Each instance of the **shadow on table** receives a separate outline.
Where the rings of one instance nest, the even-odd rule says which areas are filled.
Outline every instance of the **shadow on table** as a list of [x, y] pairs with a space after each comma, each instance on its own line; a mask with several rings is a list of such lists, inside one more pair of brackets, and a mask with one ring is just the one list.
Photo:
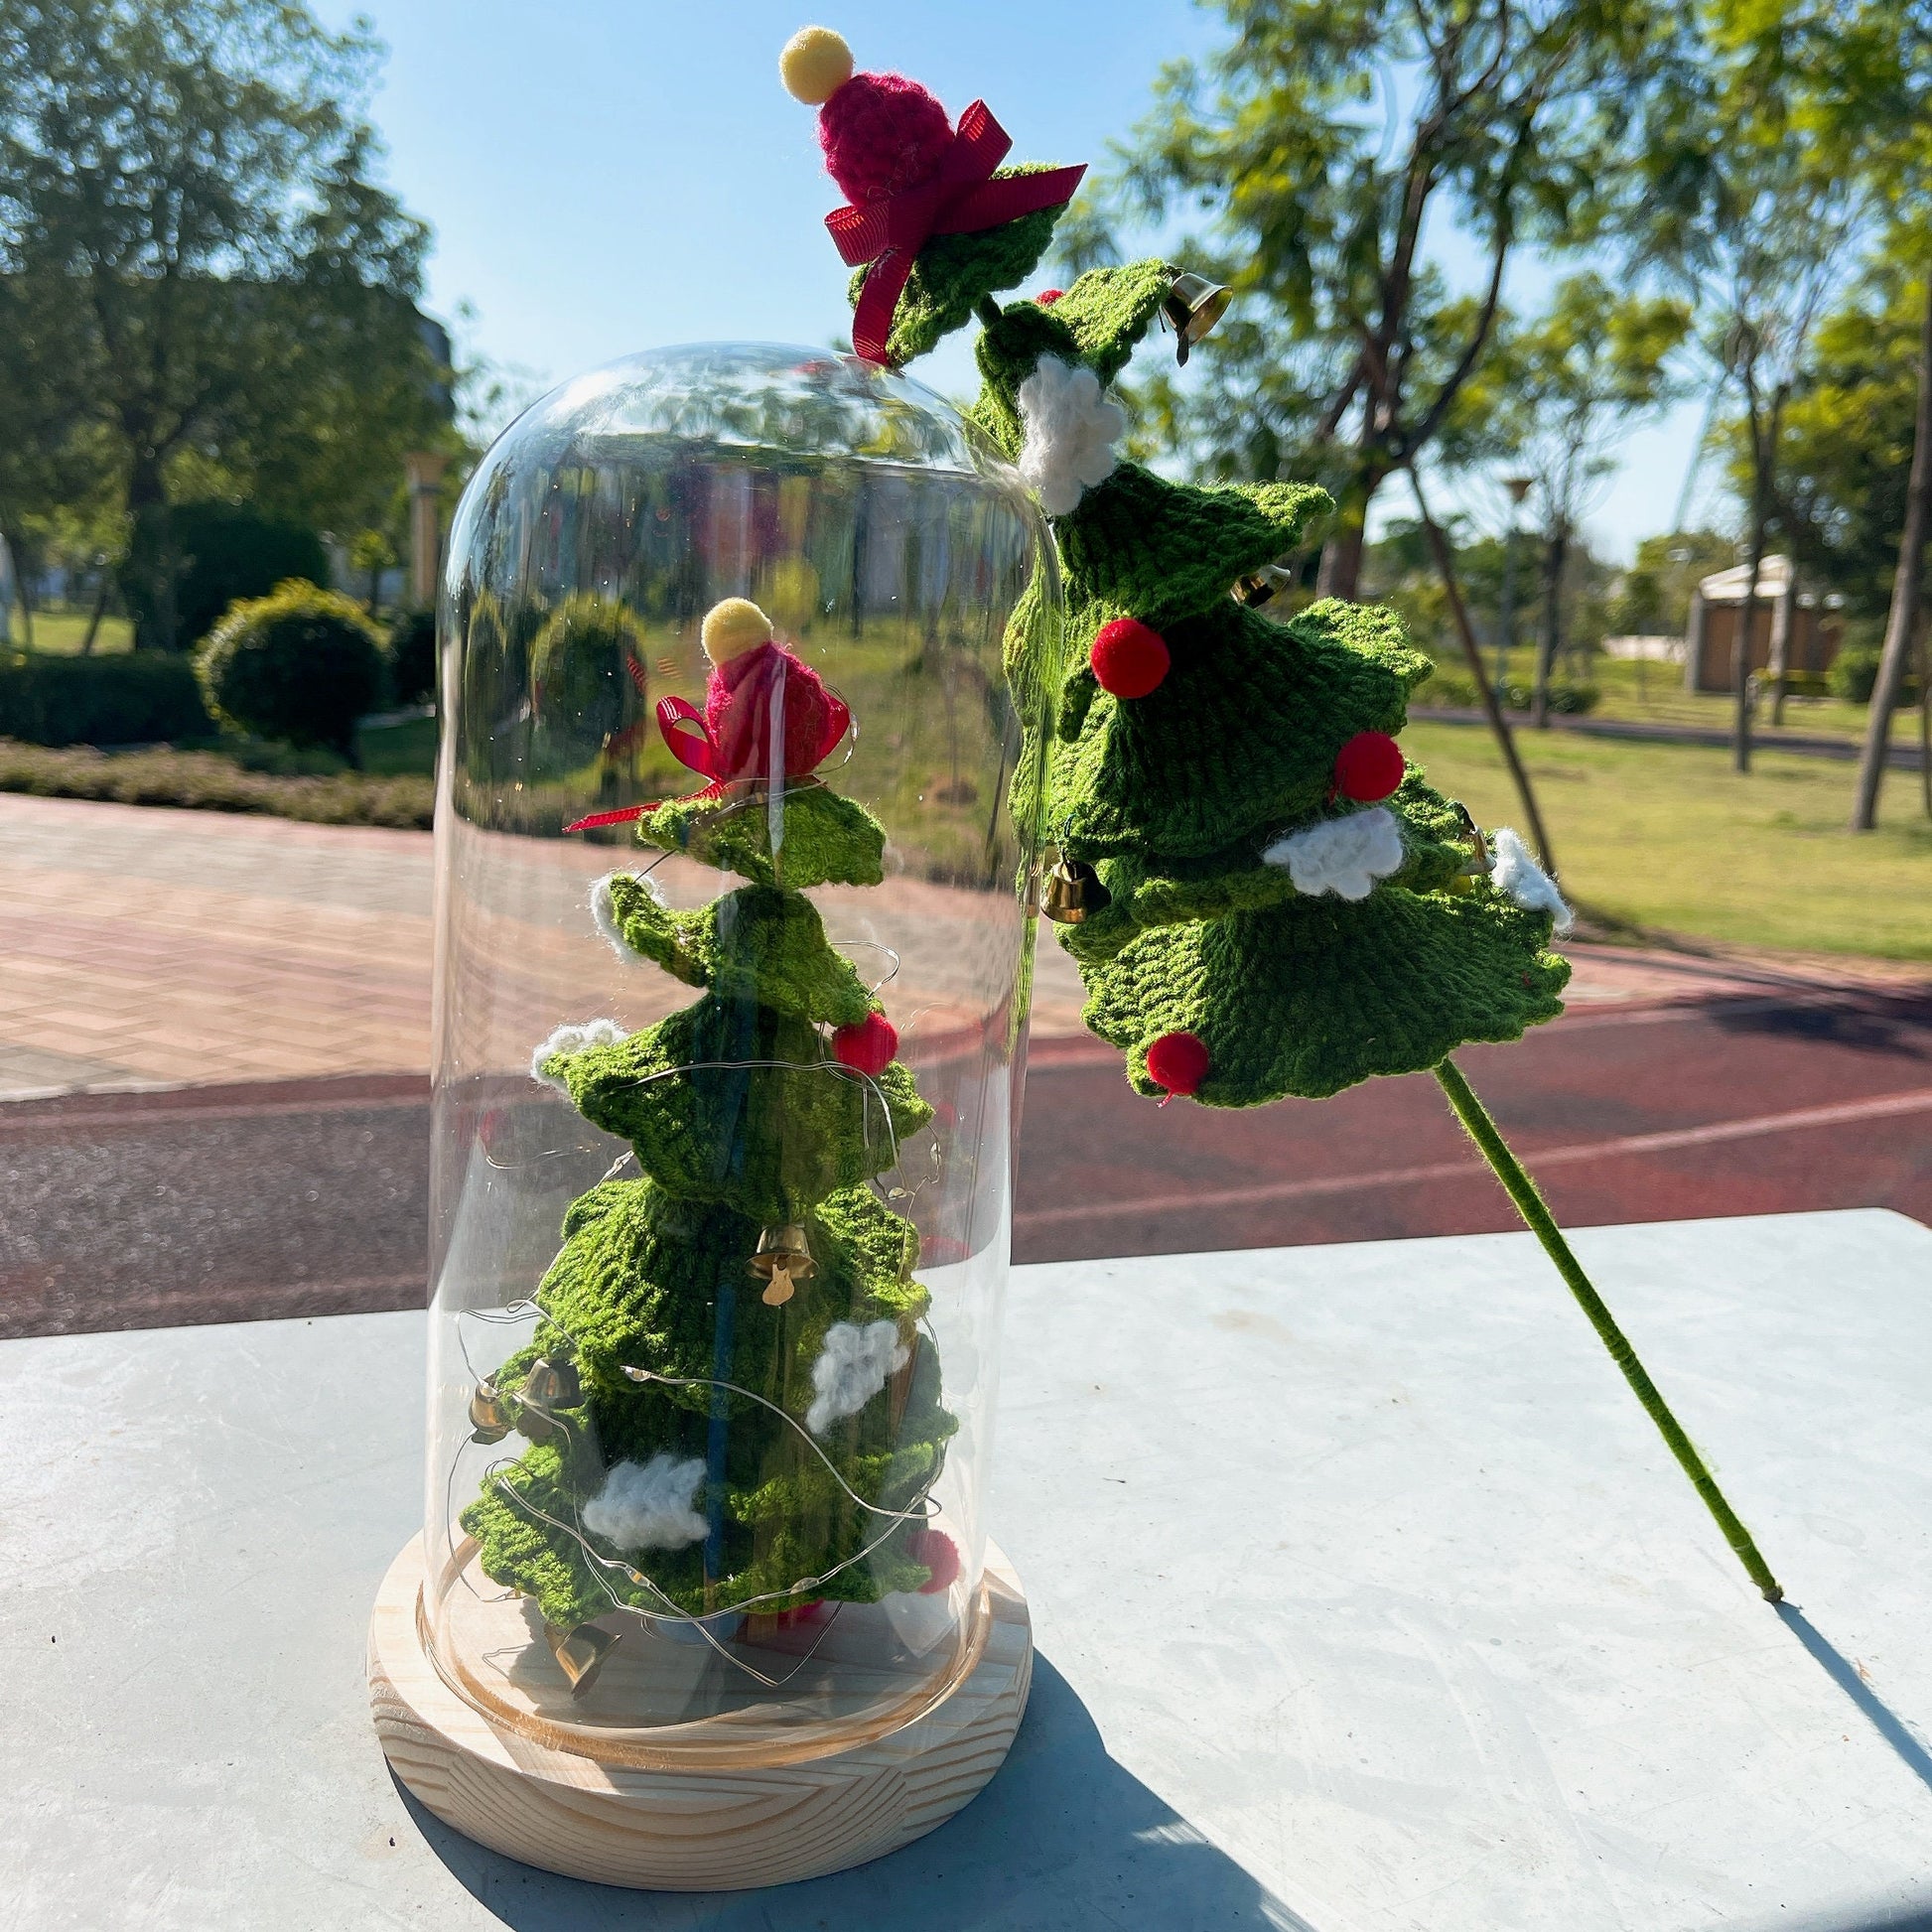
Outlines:
[[950, 1823], [892, 1857], [855, 1870], [772, 1892], [642, 1894], [553, 1876], [480, 1848], [400, 1792], [431, 1850], [473, 1896], [516, 1932], [586, 1932], [620, 1923], [669, 1932], [771, 1932], [774, 1927], [917, 1925], [924, 1932], [1064, 1932], [1068, 1928], [1134, 1925], [1169, 1932], [1315, 1932], [1110, 1756], [1084, 1707], [1060, 1674], [1036, 1656], [1029, 1710], [1007, 1763], [982, 1794]]

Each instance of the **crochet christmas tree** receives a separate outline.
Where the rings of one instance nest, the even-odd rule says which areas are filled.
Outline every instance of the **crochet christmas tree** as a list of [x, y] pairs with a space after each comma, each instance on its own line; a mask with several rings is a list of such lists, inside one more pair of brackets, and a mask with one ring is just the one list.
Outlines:
[[912, 1277], [918, 1237], [868, 1185], [930, 1117], [875, 998], [827, 939], [806, 888], [879, 883], [884, 832], [869, 813], [810, 774], [845, 731], [845, 709], [744, 600], [729, 600], [706, 619], [704, 642], [715, 663], [704, 715], [670, 701], [658, 711], [667, 739], [712, 781], [695, 795], [630, 814], [644, 846], [689, 853], [747, 882], [696, 910], [669, 910], [647, 877], [616, 872], [593, 892], [595, 922], [618, 949], [703, 991], [697, 1002], [630, 1035], [607, 1020], [560, 1028], [535, 1052], [533, 1074], [563, 1091], [587, 1120], [629, 1143], [642, 1178], [604, 1180], [570, 1206], [561, 1251], [539, 1287], [536, 1333], [480, 1392], [472, 1413], [485, 1442], [519, 1430], [529, 1447], [494, 1468], [462, 1519], [488, 1577], [536, 1599], [568, 1670], [570, 1632], [615, 1607], [656, 1614], [786, 1613], [819, 1599], [867, 1601], [896, 1590], [943, 1589], [958, 1570], [957, 1550], [923, 1515], [954, 1422], [940, 1404], [939, 1361], [917, 1325], [929, 1299]]
[[[1569, 914], [1556, 887], [1512, 831], [1486, 842], [1465, 811], [1431, 787], [1398, 747], [1409, 694], [1431, 671], [1392, 613], [1324, 600], [1280, 622], [1261, 609], [1310, 518], [1331, 506], [1319, 488], [1290, 483], [1194, 487], [1118, 457], [1126, 416], [1106, 391], [1157, 320], [1176, 329], [1180, 352], [1217, 318], [1228, 296], [1159, 260], [1087, 272], [1069, 287], [1001, 305], [990, 298], [1028, 273], [1044, 247], [1037, 214], [961, 237], [938, 233], [924, 211], [944, 200], [943, 111], [925, 90], [895, 75], [857, 75], [837, 37], [813, 28], [787, 48], [780, 70], [794, 94], [817, 103], [829, 171], [858, 205], [831, 217], [897, 235], [903, 297], [890, 329], [854, 329], [860, 353], [897, 366], [971, 312], [980, 319], [978, 425], [1035, 487], [1059, 541], [1073, 668], [1061, 691], [1044, 809], [1061, 857], [1045, 900], [1083, 974], [1088, 1027], [1125, 1051], [1129, 1076], [1143, 1093], [1230, 1107], [1332, 1094], [1372, 1075], [1434, 1070], [1459, 1117], [1559, 1268], [1760, 1589], [1775, 1599], [1778, 1585], [1597, 1296], [1503, 1139], [1449, 1055], [1463, 1042], [1508, 1040], [1558, 1014], [1569, 967], [1548, 945]], [[856, 146], [907, 162], [889, 186], [848, 179], [847, 156]], [[1035, 647], [1023, 610], [1008, 642], [1013, 657]]]

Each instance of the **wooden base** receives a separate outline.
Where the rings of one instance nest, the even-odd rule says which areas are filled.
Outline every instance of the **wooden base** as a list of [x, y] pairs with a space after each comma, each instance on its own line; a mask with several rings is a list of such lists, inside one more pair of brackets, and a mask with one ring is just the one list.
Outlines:
[[519, 1861], [568, 1875], [638, 1888], [705, 1890], [750, 1888], [821, 1875], [887, 1855], [936, 1827], [975, 1797], [1004, 1760], [1026, 1706], [1032, 1669], [1030, 1618], [1019, 1581], [998, 1550], [988, 1546], [984, 1586], [989, 1613], [984, 1646], [974, 1666], [941, 1700], [896, 1729], [802, 1761], [722, 1767], [640, 1768], [554, 1748], [491, 1723], [444, 1683], [424, 1645], [421, 1610], [423, 1563], [420, 1537], [401, 1553], [383, 1582], [369, 1628], [368, 1672], [374, 1725], [396, 1777], [431, 1811], [465, 1835]]

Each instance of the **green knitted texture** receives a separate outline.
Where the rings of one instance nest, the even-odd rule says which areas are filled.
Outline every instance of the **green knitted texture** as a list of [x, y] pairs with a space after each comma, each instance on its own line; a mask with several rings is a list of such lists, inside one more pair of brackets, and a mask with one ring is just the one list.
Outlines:
[[1430, 660], [1406, 648], [1399, 621], [1390, 613], [1325, 600], [1283, 626], [1231, 600], [1224, 585], [1218, 600], [1164, 630], [1173, 660], [1168, 676], [1148, 697], [1123, 702], [1099, 690], [1086, 669], [1070, 680], [1050, 774], [1048, 824], [1066, 851], [1086, 861], [1138, 852], [1150, 858], [1200, 857], [1248, 841], [1241, 863], [1253, 863], [1266, 842], [1321, 814], [1339, 744], [1360, 731], [1399, 732], [1405, 722], [1405, 692], [1430, 674]]
[[[574, 1539], [554, 1532], [530, 1507], [569, 1522], [602, 1484], [608, 1464], [660, 1454], [703, 1459], [714, 1406], [728, 1419], [722, 1556], [707, 1579], [703, 1545], [646, 1553], [631, 1560], [684, 1610], [700, 1613], [715, 1602], [773, 1597], [758, 1607], [774, 1611], [800, 1599], [789, 1586], [826, 1568], [827, 1553], [859, 1550], [880, 1533], [801, 1440], [746, 1396], [628, 1379], [626, 1363], [696, 1382], [729, 1381], [796, 1414], [810, 1404], [812, 1366], [833, 1320], [894, 1320], [909, 1336], [929, 1298], [908, 1276], [917, 1245], [910, 1227], [863, 1188], [828, 1195], [805, 1223], [818, 1270], [781, 1309], [742, 1292], [760, 1227], [728, 1208], [683, 1200], [647, 1180], [606, 1182], [572, 1204], [563, 1245], [538, 1294], [546, 1315], [532, 1344], [505, 1364], [498, 1381], [517, 1386], [539, 1353], [576, 1346], [583, 1401], [557, 1413], [567, 1431], [531, 1449], [464, 1513], [464, 1528], [478, 1540], [486, 1574], [535, 1595], [546, 1618], [568, 1628], [623, 1603], [660, 1610], [663, 1601], [622, 1574], [589, 1564]], [[837, 1424], [821, 1445], [847, 1483], [883, 1508], [902, 1507], [930, 1481], [955, 1421], [940, 1406], [937, 1356], [922, 1340], [908, 1372], [909, 1392], [897, 1430], [882, 1399]], [[887, 1588], [915, 1588], [930, 1572], [890, 1547], [809, 1593], [865, 1601]], [[729, 1367], [721, 1377], [714, 1366], [720, 1301], [733, 1305]]]
[[790, 781], [782, 802], [782, 834], [775, 859], [769, 842], [769, 800], [763, 793], [738, 791], [722, 799], [699, 794], [668, 800], [637, 823], [639, 842], [767, 885], [782, 884], [800, 892], [828, 882], [870, 887], [883, 881], [884, 829], [862, 806], [829, 790], [818, 780]]
[[[1299, 895], [1286, 868], [1260, 862], [1252, 839], [1199, 858], [1171, 858], [1155, 863], [1143, 850], [1100, 862], [1096, 869], [1111, 897], [1105, 908], [1062, 933], [1062, 944], [1084, 965], [1107, 960], [1148, 929], [1190, 921], [1218, 919], [1236, 911], [1258, 911], [1285, 903]], [[1401, 825], [1405, 865], [1385, 883], [1416, 893], [1476, 891], [1467, 873], [1471, 855], [1461, 818], [1449, 801], [1430, 787], [1419, 769], [1413, 766], [1389, 804]]]
[[[1557, 1013], [1569, 967], [1549, 951], [1550, 915], [1520, 907], [1486, 882], [1465, 816], [1412, 769], [1385, 805], [1401, 837], [1401, 864], [1360, 899], [1298, 892], [1288, 869], [1262, 858], [1275, 844], [1361, 808], [1336, 793], [1336, 755], [1358, 733], [1400, 734], [1410, 693], [1431, 671], [1392, 612], [1324, 600], [1284, 621], [1231, 595], [1241, 579], [1290, 557], [1331, 500], [1316, 486], [1288, 483], [1203, 486], [1170, 481], [1128, 461], [1053, 522], [1064, 571], [1068, 660], [1045, 776], [1047, 826], [1066, 858], [1095, 866], [1110, 902], [1059, 934], [1087, 984], [1087, 1025], [1126, 1052], [1129, 1076], [1143, 1093], [1165, 1091], [1147, 1072], [1147, 1052], [1165, 1034], [1191, 1033], [1206, 1045], [1209, 1069], [1195, 1097], [1207, 1105], [1243, 1106], [1331, 1093], [1369, 1076], [1436, 1066], [1459, 1042], [1508, 1039]], [[1151, 260], [1085, 273], [1054, 303], [982, 304], [974, 419], [1010, 459], [1019, 459], [1027, 433], [1020, 392], [1043, 354], [1086, 365], [1105, 384], [1117, 375], [1158, 319], [1173, 276], [1167, 263]], [[1146, 696], [1124, 700], [1102, 691], [1087, 661], [1096, 635], [1119, 618], [1159, 631], [1171, 655], [1166, 677]]]
[[[813, 784], [792, 789], [774, 864], [767, 797], [676, 801], [638, 824], [642, 844], [700, 855], [752, 881], [691, 911], [668, 910], [642, 879], [620, 873], [608, 882], [610, 921], [628, 949], [704, 993], [696, 1003], [619, 1042], [551, 1053], [540, 1070], [565, 1085], [585, 1119], [630, 1142], [644, 1179], [603, 1181], [569, 1207], [560, 1250], [537, 1292], [537, 1332], [492, 1378], [530, 1440], [520, 1453], [498, 1462], [460, 1518], [488, 1578], [533, 1597], [547, 1621], [566, 1628], [622, 1607], [703, 1614], [744, 1606], [770, 1613], [816, 1598], [862, 1601], [926, 1584], [933, 1572], [913, 1554], [926, 1493], [957, 1424], [942, 1406], [938, 1356], [916, 1326], [929, 1298], [913, 1277], [918, 1234], [866, 1184], [897, 1164], [899, 1143], [932, 1118], [908, 1071], [896, 1061], [870, 1079], [837, 1062], [827, 1033], [864, 1020], [876, 1004], [847, 961], [827, 942], [818, 911], [791, 880], [877, 882], [884, 834], [864, 809]], [[583, 1525], [614, 1466], [661, 1456], [706, 1466], [692, 1505], [709, 1533], [668, 1547], [620, 1549]], [[833, 1323], [894, 1323], [904, 1362], [857, 1412], [809, 1431], [814, 1367]], [[812, 1266], [781, 1305], [766, 1305], [753, 1262], [763, 1236], [789, 1224], [802, 1229]], [[574, 1366], [581, 1392], [571, 1407], [532, 1411], [524, 1389], [539, 1355]]]

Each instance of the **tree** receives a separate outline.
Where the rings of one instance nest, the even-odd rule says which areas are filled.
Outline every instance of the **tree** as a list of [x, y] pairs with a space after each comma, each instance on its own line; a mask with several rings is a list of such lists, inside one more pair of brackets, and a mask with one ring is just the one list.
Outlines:
[[1624, 572], [1609, 617], [1615, 630], [1630, 634], [1685, 636], [1688, 627], [1691, 599], [1702, 579], [1736, 562], [1734, 539], [1712, 531], [1679, 531], [1640, 539], [1632, 564]]
[[[595, 1125], [631, 1143], [643, 1178], [603, 1181], [570, 1206], [561, 1250], [539, 1289], [536, 1335], [479, 1391], [475, 1414], [487, 1440], [518, 1427], [529, 1447], [492, 1474], [462, 1516], [490, 1578], [535, 1597], [557, 1638], [621, 1604], [656, 1614], [782, 1613], [821, 1599], [868, 1601], [895, 1590], [942, 1588], [957, 1571], [958, 1551], [924, 1517], [954, 1420], [941, 1405], [938, 1356], [916, 1326], [930, 1298], [910, 1277], [919, 1237], [865, 1184], [897, 1164], [899, 1145], [932, 1117], [896, 1053], [897, 1036], [851, 966], [827, 941], [808, 889], [882, 882], [884, 831], [871, 814], [821, 783], [799, 784], [845, 733], [844, 712], [751, 605], [731, 599], [705, 621], [713, 662], [707, 746], [721, 761], [706, 792], [629, 815], [644, 846], [688, 853], [749, 882], [694, 911], [669, 912], [646, 880], [621, 871], [598, 884], [593, 907], [616, 944], [703, 991], [696, 1003], [627, 1037], [609, 1021], [559, 1029], [537, 1051], [533, 1067]], [[771, 710], [782, 687], [785, 753], [770, 769]], [[767, 784], [782, 798], [782, 839], [772, 840]]]
[[[1883, 254], [1920, 282], [1921, 313], [1916, 361], [1912, 445], [1884, 641], [1862, 749], [1852, 829], [1872, 830], [1889, 747], [1890, 726], [1922, 621], [1924, 551], [1932, 535], [1932, 251], [1925, 241], [1932, 212], [1932, 10], [1921, 0], [1850, 0], [1844, 7], [1827, 9], [1825, 28], [1808, 43], [1813, 72], [1824, 80], [1812, 89], [1830, 108], [1834, 134], [1862, 161], [1883, 216]], [[1926, 800], [1932, 811], [1932, 702], [1925, 690], [1932, 651], [1921, 648], [1921, 735], [1927, 747]]]
[[[1925, 305], [1923, 286], [1883, 257], [1871, 262], [1854, 293], [1821, 321], [1784, 416], [1779, 457], [1781, 521], [1786, 542], [1809, 578], [1839, 594], [1853, 617], [1882, 619], [1888, 607], [1904, 525], [1917, 391], [1917, 357]], [[1740, 493], [1748, 488], [1749, 452], [1740, 436], [1732, 443], [1731, 474]]]
[[[1321, 592], [1355, 595], [1368, 505], [1387, 477], [1413, 464], [1441, 433], [1489, 345], [1511, 251], [1524, 236], [1562, 241], [1579, 207], [1624, 166], [1639, 137], [1652, 80], [1682, 53], [1680, 11], [1641, 0], [1460, 0], [1406, 6], [1375, 0], [1219, 0], [1232, 39], [1202, 69], [1182, 61], [1162, 73], [1155, 112], [1143, 123], [1104, 197], [1071, 228], [1068, 255], [1077, 267], [1114, 257], [1107, 218], [1167, 220], [1177, 208], [1204, 214], [1211, 230], [1198, 254], [1243, 295], [1242, 314], [1205, 345], [1206, 379], [1198, 395], [1167, 398], [1167, 421], [1176, 444], [1206, 453], [1218, 473], [1272, 479], [1298, 467], [1329, 485], [1339, 509], [1322, 557]], [[1433, 225], [1451, 219], [1483, 252], [1478, 291], [1459, 295], [1429, 254]]]
[[1457, 407], [1472, 423], [1469, 439], [1528, 476], [1544, 527], [1544, 620], [1536, 654], [1532, 723], [1540, 730], [1548, 725], [1550, 676], [1562, 643], [1565, 581], [1577, 532], [1613, 472], [1616, 449], [1629, 428], [1673, 393], [1667, 365], [1690, 329], [1690, 307], [1681, 299], [1618, 294], [1595, 272], [1561, 281], [1545, 314], [1522, 326], [1504, 316], [1491, 353], [1467, 384]]
[[[77, 414], [75, 436], [103, 443], [128, 526], [123, 582], [144, 645], [178, 642], [168, 508], [182, 467], [210, 467], [265, 511], [313, 522], [363, 506], [378, 478], [389, 488], [399, 447], [447, 436], [448, 397], [416, 308], [427, 233], [371, 176], [375, 140], [359, 115], [376, 50], [361, 27], [331, 35], [295, 0], [14, 0], [0, 12], [0, 276], [40, 312], [64, 318], [51, 353]], [[0, 391], [32, 376], [0, 345]]]
[[1749, 769], [1751, 714], [1749, 647], [1768, 533], [1779, 516], [1781, 427], [1815, 327], [1842, 278], [1847, 258], [1870, 219], [1872, 200], [1863, 168], [1870, 135], [1857, 99], [1857, 63], [1847, 66], [1840, 43], [1848, 9], [1835, 3], [1766, 8], [1753, 0], [1707, 0], [1701, 11], [1708, 58], [1673, 69], [1662, 87], [1654, 140], [1631, 183], [1634, 193], [1616, 212], [1645, 260], [1682, 279], [1700, 308], [1704, 350], [1721, 383], [1738, 394], [1750, 467], [1744, 551], [1748, 574], [1733, 652], [1733, 760], [1739, 772]]

